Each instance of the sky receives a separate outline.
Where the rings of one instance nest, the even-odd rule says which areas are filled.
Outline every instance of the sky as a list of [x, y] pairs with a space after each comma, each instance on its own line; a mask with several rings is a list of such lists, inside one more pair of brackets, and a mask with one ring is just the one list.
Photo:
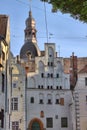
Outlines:
[[[32, 15], [36, 22], [37, 38], [37, 42], [40, 49], [40, 50], [44, 50], [44, 43], [46, 43], [47, 41], [46, 24], [47, 26], [48, 34], [48, 42], [50, 43], [55, 43], [56, 47], [56, 51], [58, 52], [59, 56], [64, 57], [70, 57], [72, 54], [73, 51], [75, 55], [79, 57], [87, 57], [87, 24], [82, 22], [78, 20], [73, 19], [70, 15], [71, 14], [62, 14], [59, 10], [57, 13], [53, 13], [51, 12], [52, 6], [49, 4], [45, 3], [46, 11], [46, 21], [45, 18], [45, 14], [44, 3], [39, 0], [32, 0], [30, 5], [30, 1], [31, 0], [1, 0], [0, 3], [0, 14], [5, 14], [9, 16], [10, 20], [10, 38], [11, 38], [10, 42], [11, 46], [11, 50], [14, 55], [15, 56], [20, 54], [20, 50], [24, 43], [24, 37], [25, 21], [28, 17], [29, 9], [30, 11], [30, 6], [31, 4]], [[47, 20], [47, 24], [46, 23]]]

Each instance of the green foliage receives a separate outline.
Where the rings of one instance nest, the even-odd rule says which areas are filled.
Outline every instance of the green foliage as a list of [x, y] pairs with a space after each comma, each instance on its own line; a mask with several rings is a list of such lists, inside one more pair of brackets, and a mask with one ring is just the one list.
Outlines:
[[40, 0], [43, 1], [47, 2], [53, 5], [51, 6], [53, 7], [52, 10], [52, 12], [57, 12], [59, 10], [63, 13], [70, 13], [72, 17], [75, 17], [73, 18], [78, 19], [82, 21], [87, 22], [87, 0]]

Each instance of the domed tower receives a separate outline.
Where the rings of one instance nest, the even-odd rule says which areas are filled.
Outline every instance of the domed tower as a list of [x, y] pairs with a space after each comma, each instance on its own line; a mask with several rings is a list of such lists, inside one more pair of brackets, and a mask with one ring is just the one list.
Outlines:
[[25, 24], [26, 22], [26, 27], [24, 31], [25, 33], [25, 42], [20, 51], [20, 58], [26, 60], [29, 56], [30, 54], [31, 56], [31, 58], [35, 58], [36, 56], [40, 56], [40, 51], [37, 44], [36, 33], [37, 32], [35, 26], [35, 21], [33, 17], [32, 18], [32, 13], [30, 9], [29, 13], [29, 17], [27, 18]]

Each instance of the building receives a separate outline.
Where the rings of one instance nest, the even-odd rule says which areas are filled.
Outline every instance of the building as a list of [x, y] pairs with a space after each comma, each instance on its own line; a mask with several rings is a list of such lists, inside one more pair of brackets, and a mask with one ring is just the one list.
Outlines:
[[0, 129], [6, 130], [6, 126], [7, 110], [7, 98], [8, 92], [10, 85], [7, 84], [11, 84], [9, 82], [9, 78], [10, 76], [8, 71], [9, 69], [10, 62], [8, 56], [9, 58], [10, 43], [10, 37], [9, 22], [9, 17], [6, 15], [0, 15]]
[[10, 36], [9, 21], [9, 17], [5, 15], [0, 15], [0, 86], [1, 84], [0, 91], [0, 129], [3, 130], [37, 130], [35, 129], [42, 130], [51, 130], [49, 129], [56, 130], [58, 129], [63, 130], [82, 130], [87, 129], [86, 121], [87, 119], [87, 111], [86, 107], [87, 99], [86, 89], [87, 83], [87, 57], [79, 58], [72, 53], [72, 57], [71, 55], [70, 58], [64, 58], [57, 55], [55, 43], [45, 43], [43, 52], [40, 50], [38, 46], [36, 34], [37, 32], [35, 24], [36, 24], [34, 19], [32, 15], [32, 11], [30, 9], [29, 15], [25, 22], [26, 26], [24, 31], [25, 37], [23, 46], [21, 47], [19, 56], [14, 57], [10, 51]]
[[36, 36], [36, 32], [35, 21], [33, 17], [32, 18], [32, 13], [30, 9], [29, 14], [29, 16], [26, 21], [25, 36], [25, 41], [20, 51], [20, 58], [19, 63], [25, 68], [27, 76], [27, 80], [26, 95], [25, 99], [26, 105], [26, 128], [29, 130], [33, 130], [37, 129], [40, 130], [53, 129], [51, 130], [62, 129], [73, 130], [74, 126], [74, 121], [72, 117], [72, 113], [71, 111], [73, 104], [72, 91], [71, 93], [70, 86], [70, 78], [68, 73], [64, 73], [64, 65], [63, 58], [58, 57], [56, 52], [55, 45], [54, 43], [45, 43], [45, 49], [44, 51], [40, 51], [38, 47]]
[[87, 128], [87, 122], [86, 124], [87, 116], [87, 65], [86, 65], [82, 68], [84, 69], [81, 69], [78, 73], [78, 79], [75, 89], [74, 97], [75, 101], [75, 105], [76, 119], [76, 127], [77, 129], [75, 130], [86, 130]]
[[11, 75], [12, 79], [11, 77], [11, 96], [9, 102], [11, 106], [9, 109], [10, 111], [10, 121], [9, 119], [10, 126], [10, 130], [26, 130], [25, 125], [25, 119], [26, 121], [25, 116], [25, 92], [26, 84], [25, 80], [26, 82], [26, 77], [25, 70], [19, 63], [18, 65], [16, 58], [12, 58], [11, 63], [11, 69], [12, 67]]

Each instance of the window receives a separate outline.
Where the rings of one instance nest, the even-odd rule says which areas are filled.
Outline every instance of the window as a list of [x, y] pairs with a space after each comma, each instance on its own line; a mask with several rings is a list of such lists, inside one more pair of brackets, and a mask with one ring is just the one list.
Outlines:
[[40, 85], [38, 85], [39, 90], [40, 89]]
[[87, 76], [85, 79], [85, 86], [87, 86]]
[[61, 127], [68, 127], [68, 121], [67, 117], [62, 117], [61, 120]]
[[14, 81], [13, 86], [13, 88], [16, 88], [16, 83]]
[[50, 77], [50, 74], [48, 72], [47, 76]]
[[47, 86], [47, 89], [49, 89], [49, 86]]
[[34, 103], [34, 97], [31, 97], [30, 102], [33, 103]]
[[1, 109], [0, 114], [0, 128], [4, 128], [4, 111], [5, 110]]
[[56, 89], [59, 89], [58, 85], [57, 87], [56, 85]]
[[62, 86], [60, 86], [60, 89], [62, 89]]
[[51, 86], [51, 89], [53, 89], [53, 86]]
[[50, 64], [50, 62], [48, 62], [48, 67]]
[[56, 104], [59, 104], [59, 99], [56, 99]]
[[41, 85], [42, 90], [43, 89], [43, 85]]
[[53, 95], [49, 94], [47, 96], [48, 101], [47, 99], [48, 103], [47, 101], [48, 104], [52, 104], [52, 96]]
[[13, 123], [12, 121], [12, 130], [19, 130], [19, 122], [18, 121], [14, 121]]
[[47, 118], [46, 120], [46, 124], [47, 128], [53, 128], [53, 118]]
[[87, 95], [86, 97], [86, 104], [87, 102]]
[[53, 78], [53, 74], [51, 72], [51, 78]]
[[51, 62], [51, 66], [53, 66], [53, 62]]
[[42, 104], [44, 103], [44, 97], [43, 93], [40, 93], [39, 96], [39, 103]]
[[59, 74], [56, 74], [56, 77], [59, 78]]
[[18, 98], [12, 98], [11, 101], [11, 109], [14, 110], [18, 110]]
[[56, 94], [55, 99], [55, 104], [59, 104], [59, 96], [60, 95]]
[[48, 99], [48, 104], [52, 104], [51, 99]]
[[43, 99], [40, 99], [40, 104], [43, 104]]
[[2, 92], [4, 92], [4, 87], [5, 77], [3, 73], [2, 74]]
[[44, 77], [44, 73], [41, 73], [41, 77], [43, 78]]

